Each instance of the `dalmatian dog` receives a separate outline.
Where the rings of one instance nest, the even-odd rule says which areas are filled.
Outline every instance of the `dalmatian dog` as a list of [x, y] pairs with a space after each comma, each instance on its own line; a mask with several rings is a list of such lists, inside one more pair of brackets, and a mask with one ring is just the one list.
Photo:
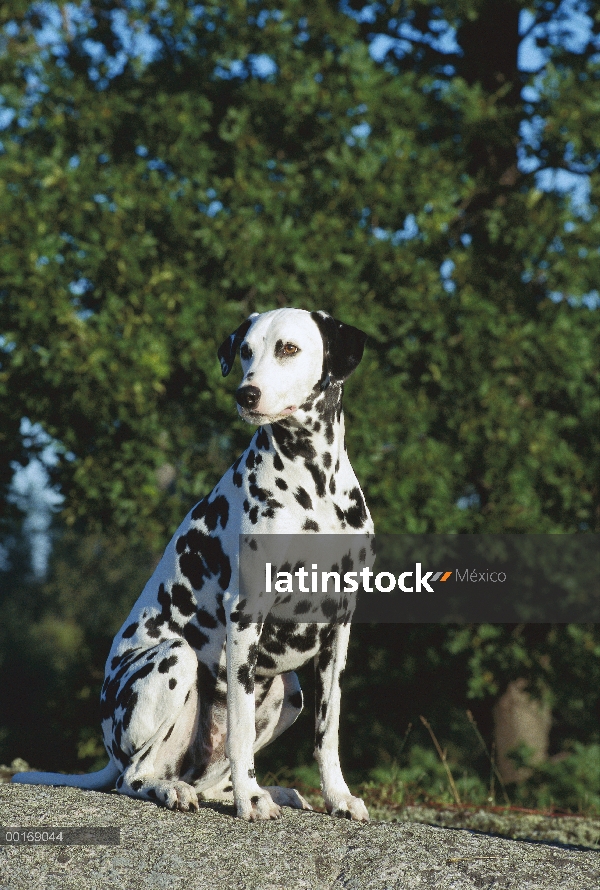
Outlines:
[[14, 775], [13, 782], [67, 786], [96, 790], [117, 789], [120, 793], [156, 802], [174, 810], [197, 810], [199, 798], [234, 801], [238, 816], [250, 822], [280, 817], [282, 806], [312, 809], [295, 789], [258, 786], [253, 755], [294, 723], [302, 707], [302, 693], [295, 670], [314, 658], [316, 673], [316, 756], [326, 808], [333, 815], [360, 821], [370, 818], [362, 800], [352, 795], [342, 775], [338, 750], [340, 679], [346, 659], [351, 620], [333, 621], [320, 614], [313, 623], [267, 620], [276, 609], [275, 592], [262, 603], [263, 613], [249, 616], [239, 590], [240, 535], [374, 534], [371, 518], [345, 449], [342, 386], [362, 358], [366, 334], [323, 313], [287, 308], [250, 316], [217, 350], [224, 376], [228, 375], [239, 351], [244, 377], [236, 393], [239, 416], [258, 428], [245, 452], [235, 461], [210, 494], [194, 506], [175, 533], [155, 571], [112, 644], [101, 694], [102, 730], [110, 762], [102, 771], [82, 776], [27, 772]]

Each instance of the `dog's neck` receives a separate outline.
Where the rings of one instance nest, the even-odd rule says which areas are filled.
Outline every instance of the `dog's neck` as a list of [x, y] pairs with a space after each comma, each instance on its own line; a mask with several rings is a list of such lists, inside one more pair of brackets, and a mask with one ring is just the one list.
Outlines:
[[323, 391], [318, 385], [306, 401], [302, 403], [294, 414], [275, 423], [263, 425], [257, 433], [257, 444], [260, 445], [261, 433], [267, 438], [270, 450], [275, 449], [289, 459], [300, 456], [306, 460], [324, 463], [325, 469], [334, 472], [345, 451], [345, 427], [342, 407], [343, 387], [342, 382], [331, 382]]

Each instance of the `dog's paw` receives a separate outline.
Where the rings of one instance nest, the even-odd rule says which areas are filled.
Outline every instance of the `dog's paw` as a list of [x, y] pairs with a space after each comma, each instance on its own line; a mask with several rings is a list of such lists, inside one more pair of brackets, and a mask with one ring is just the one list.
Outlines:
[[334, 817], [343, 818], [364, 822], [369, 822], [369, 816], [368, 811], [362, 799], [348, 795], [330, 806], [326, 804], [328, 812]]
[[194, 788], [188, 784], [182, 781], [177, 781], [170, 783], [161, 783], [161, 787], [155, 789], [164, 806], [172, 810], [187, 811], [198, 811], [199, 807], [197, 794]]
[[237, 816], [247, 821], [260, 821], [281, 818], [281, 808], [272, 798], [269, 792], [265, 789], [260, 789], [260, 793], [254, 794], [248, 799], [237, 801]]
[[277, 786], [267, 786], [263, 789], [269, 793], [274, 802], [280, 806], [285, 806], [298, 809], [309, 810], [314, 809], [299, 793], [296, 789]]

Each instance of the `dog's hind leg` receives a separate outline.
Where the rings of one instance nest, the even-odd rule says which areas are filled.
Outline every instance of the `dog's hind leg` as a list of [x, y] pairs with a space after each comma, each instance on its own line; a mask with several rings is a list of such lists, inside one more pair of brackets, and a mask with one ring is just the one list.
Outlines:
[[123, 768], [115, 786], [120, 793], [157, 802], [171, 809], [189, 810], [198, 808], [197, 794], [193, 787], [180, 779], [186, 757], [193, 747], [197, 735], [199, 702], [197, 682], [198, 660], [194, 650], [182, 639], [164, 641], [149, 649], [125, 653], [125, 671], [117, 665], [113, 677], [109, 678], [103, 689], [102, 699], [106, 714], [103, 724], [106, 745]]

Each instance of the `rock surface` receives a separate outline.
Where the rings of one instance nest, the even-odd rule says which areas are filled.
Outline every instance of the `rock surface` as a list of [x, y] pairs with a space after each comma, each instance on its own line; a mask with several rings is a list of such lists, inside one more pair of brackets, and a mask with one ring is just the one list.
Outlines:
[[171, 890], [322, 890], [407, 890], [429, 888], [436, 890], [600, 890], [600, 853], [504, 839], [465, 831], [408, 823], [373, 822], [362, 825], [314, 813], [285, 810], [281, 820], [251, 824], [235, 819], [231, 807], [205, 803], [198, 814], [176, 813], [124, 796], [62, 788], [1, 784], [0, 789], [0, 824], [4, 827], [112, 826], [121, 829], [119, 846], [31, 845], [0, 845], [0, 890], [86, 890], [160, 888]]

